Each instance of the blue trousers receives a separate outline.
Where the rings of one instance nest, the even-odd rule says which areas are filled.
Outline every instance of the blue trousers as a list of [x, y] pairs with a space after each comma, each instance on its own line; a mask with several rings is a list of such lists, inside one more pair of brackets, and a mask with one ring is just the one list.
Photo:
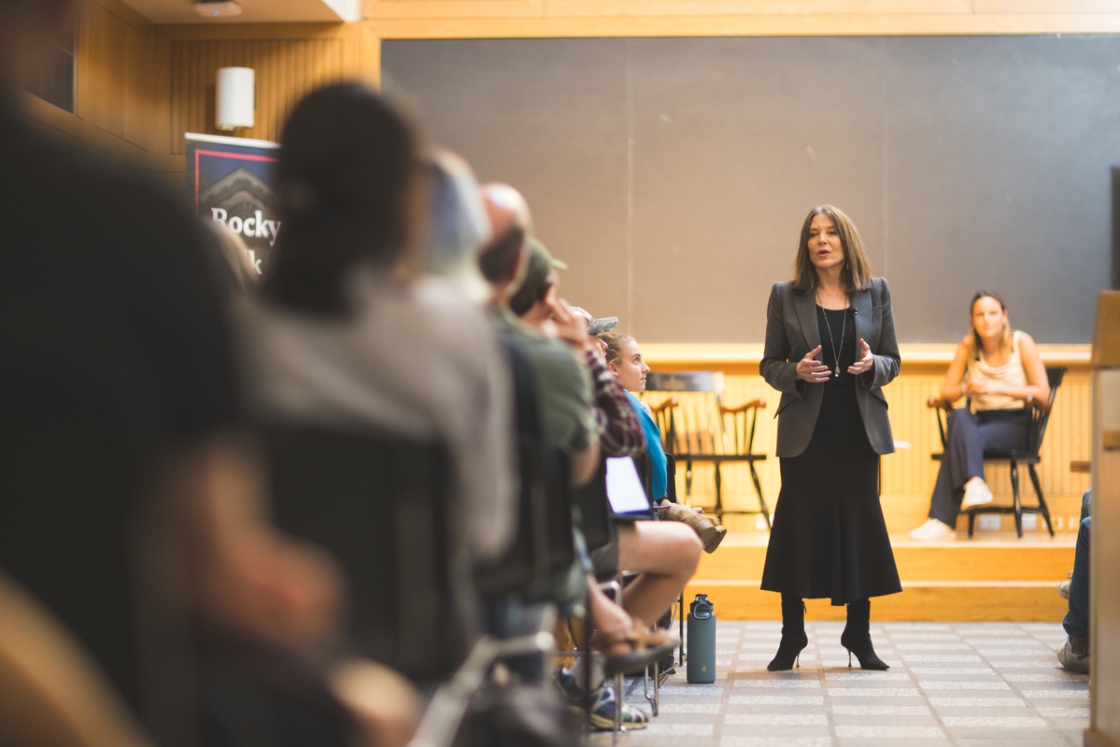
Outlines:
[[1089, 551], [1091, 519], [1089, 513], [1089, 504], [1091, 491], [1086, 491], [1084, 495], [1076, 546], [1074, 567], [1070, 583], [1068, 611], [1062, 623], [1069, 637], [1089, 637]]
[[963, 495], [963, 486], [971, 477], [984, 477], [983, 454], [985, 450], [1003, 450], [1025, 448], [1026, 442], [1028, 413], [1024, 410], [995, 410], [973, 413], [966, 407], [953, 410], [949, 415], [946, 434], [946, 444], [932, 498], [929, 516], [955, 528]]

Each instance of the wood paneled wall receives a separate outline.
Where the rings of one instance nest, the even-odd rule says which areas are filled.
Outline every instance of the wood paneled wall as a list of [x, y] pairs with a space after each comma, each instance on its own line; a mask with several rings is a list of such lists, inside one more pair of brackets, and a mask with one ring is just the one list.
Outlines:
[[91, 0], [82, 7], [77, 38], [74, 113], [66, 112], [28, 94], [25, 98], [25, 111], [44, 126], [91, 144], [128, 160], [160, 171], [173, 167], [168, 160], [168, 123], [166, 79], [160, 72], [166, 69], [168, 45], [152, 24], [118, 0]]
[[345, 70], [343, 40], [338, 38], [323, 39], [295, 39], [227, 41], [176, 41], [171, 44], [171, 133], [172, 153], [183, 153], [185, 132], [221, 134], [215, 127], [215, 76], [218, 68], [230, 66], [250, 67], [256, 71], [257, 99], [255, 127], [237, 131], [239, 136], [277, 141], [284, 121], [292, 108], [309, 90], [342, 80]]
[[371, 26], [360, 24], [252, 24], [155, 26], [118, 0], [88, 0], [80, 14], [77, 50], [75, 113], [66, 112], [28, 94], [23, 98], [27, 113], [43, 125], [159, 172], [169, 172], [175, 184], [183, 170], [183, 134], [187, 131], [217, 133], [214, 123], [214, 80], [217, 67], [243, 64], [257, 70], [257, 126], [236, 135], [275, 140], [291, 107], [311, 88], [346, 78], [362, 78], [377, 84], [381, 49]]
[[[947, 365], [924, 365], [907, 369], [885, 389], [894, 438], [910, 445], [882, 459], [882, 494], [889, 530], [898, 533], [915, 527], [925, 518], [938, 467], [930, 455], [941, 450], [935, 413], [927, 407], [927, 400], [939, 391]], [[1041, 452], [1042, 462], [1036, 470], [1054, 519], [1061, 519], [1061, 531], [1076, 531], [1081, 495], [1090, 485], [1090, 474], [1071, 472], [1070, 461], [1091, 459], [1091, 398], [1089, 369], [1079, 358], [1076, 362], [1061, 362], [1071, 367], [1058, 391]], [[773, 418], [779, 395], [758, 375], [744, 372], [745, 367], [733, 366], [737, 373], [727, 376], [723, 403], [731, 407], [760, 397], [769, 403], [760, 413], [754, 451], [767, 454], [769, 459], [757, 465], [764, 495], [772, 510], [780, 488], [779, 462], [774, 455], [777, 421]], [[728, 465], [723, 468], [722, 490], [725, 507], [754, 507], [757, 501], [746, 466]], [[998, 501], [1010, 502], [1012, 491], [1007, 463], [993, 463], [987, 466], [986, 478]], [[692, 491], [699, 505], [710, 505], [714, 494], [714, 470], [707, 465], [695, 467]], [[716, 365], [682, 366], [657, 356], [651, 364], [654, 370], [709, 369], [727, 368]], [[1034, 494], [1025, 467], [1020, 472], [1020, 491], [1025, 505], [1034, 504]], [[728, 521], [732, 529], [748, 529], [754, 523], [734, 516]], [[666, 395], [652, 392], [645, 395], [646, 402], [657, 405]], [[678, 474], [678, 493], [684, 495], [683, 465]], [[698, 395], [676, 394], [680, 399]]]
[[1120, 8], [1111, 0], [702, 0], [430, 0], [365, 0], [365, 14], [383, 38], [487, 38], [510, 37], [852, 35], [1120, 33]]
[[224, 64], [246, 64], [258, 69], [258, 126], [242, 135], [274, 139], [293, 102], [313, 85], [350, 76], [379, 82], [381, 38], [441, 38], [647, 36], [1120, 33], [1120, 7], [1112, 0], [705, 0], [365, 0], [365, 21], [349, 24], [212, 24], [155, 26], [119, 0], [86, 0], [78, 40], [76, 113], [69, 114], [31, 96], [25, 97], [28, 115], [49, 127], [159, 171], [182, 171], [182, 133], [189, 130], [213, 132], [213, 70]]

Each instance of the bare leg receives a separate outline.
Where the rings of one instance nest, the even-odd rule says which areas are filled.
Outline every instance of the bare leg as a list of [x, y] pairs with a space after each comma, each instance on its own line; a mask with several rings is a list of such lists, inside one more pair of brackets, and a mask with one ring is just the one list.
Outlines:
[[[588, 582], [590, 593], [590, 615], [596, 629], [609, 636], [621, 635], [631, 630], [633, 623], [631, 616], [621, 607], [614, 603], [602, 590], [593, 576], [589, 576]], [[620, 641], [604, 651], [607, 655], [616, 656], [628, 654], [631, 646], [624, 641]]]
[[695, 532], [688, 525], [672, 522], [637, 521], [631, 526], [619, 526], [618, 533], [620, 568], [640, 574], [624, 591], [624, 609], [651, 627], [672, 606], [696, 571], [703, 547]]

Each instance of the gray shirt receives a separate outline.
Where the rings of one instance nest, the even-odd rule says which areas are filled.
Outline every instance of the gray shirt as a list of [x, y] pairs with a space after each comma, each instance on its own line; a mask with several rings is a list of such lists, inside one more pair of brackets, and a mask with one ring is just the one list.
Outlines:
[[411, 438], [442, 440], [452, 453], [460, 499], [456, 522], [465, 526], [474, 557], [485, 560], [501, 554], [513, 536], [516, 487], [512, 434], [514, 426], [508, 369], [485, 313], [449, 281], [429, 277], [408, 286], [379, 273], [360, 268], [348, 280], [348, 291], [356, 312], [339, 320], [290, 311], [257, 301], [245, 301], [239, 308], [250, 405], [259, 413], [322, 425], [370, 424]]

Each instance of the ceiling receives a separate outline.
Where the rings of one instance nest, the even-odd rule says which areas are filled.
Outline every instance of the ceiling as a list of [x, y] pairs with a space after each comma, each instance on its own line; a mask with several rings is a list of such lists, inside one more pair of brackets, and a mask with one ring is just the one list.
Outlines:
[[211, 23], [215, 24], [285, 22], [325, 22], [354, 21], [360, 19], [360, 0], [237, 0], [244, 12], [238, 17], [207, 20], [195, 11], [193, 0], [124, 0], [124, 2], [155, 23]]

